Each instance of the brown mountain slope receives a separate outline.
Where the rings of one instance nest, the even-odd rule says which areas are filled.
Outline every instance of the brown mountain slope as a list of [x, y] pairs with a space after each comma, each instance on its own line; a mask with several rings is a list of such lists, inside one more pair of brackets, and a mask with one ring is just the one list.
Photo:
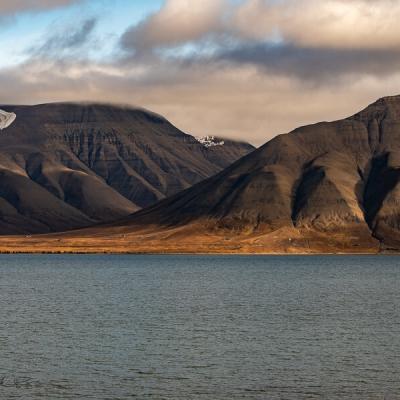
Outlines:
[[33, 106], [0, 106], [3, 110], [17, 114], [16, 120], [6, 129], [0, 132], [0, 233], [37, 233], [73, 229], [120, 218], [184, 189], [214, 174], [254, 149], [251, 145], [227, 141], [224, 145], [207, 149], [191, 136], [183, 133], [162, 117], [145, 110], [98, 104], [79, 104], [58, 103]]
[[320, 123], [300, 128], [288, 134], [277, 137], [216, 175], [188, 189], [116, 223], [70, 233], [14, 241], [8, 238], [0, 241], [0, 250], [22, 249], [33, 251], [121, 251], [144, 252], [271, 252], [287, 253], [334, 252], [376, 252], [384, 250], [400, 250], [400, 96], [383, 98], [352, 117], [340, 121]]
[[[64, 250], [147, 251], [309, 252], [375, 252], [383, 248], [400, 249], [400, 96], [381, 99], [356, 115], [340, 121], [319, 123], [297, 129], [289, 134], [279, 136], [218, 174], [188, 189], [116, 223], [64, 235], [58, 235], [29, 240], [23, 246]], [[12, 244], [5, 239], [4, 248], [13, 248]]]

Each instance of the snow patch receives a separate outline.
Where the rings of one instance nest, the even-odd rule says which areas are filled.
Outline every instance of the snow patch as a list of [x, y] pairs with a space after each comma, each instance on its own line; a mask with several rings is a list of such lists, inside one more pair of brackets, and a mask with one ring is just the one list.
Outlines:
[[200, 143], [207, 148], [218, 146], [222, 146], [226, 143], [223, 141], [219, 140], [213, 136], [206, 136], [204, 137], [196, 137], [196, 140]]
[[0, 130], [6, 129], [7, 128], [14, 122], [16, 118], [16, 114], [14, 113], [10, 113], [0, 109]]

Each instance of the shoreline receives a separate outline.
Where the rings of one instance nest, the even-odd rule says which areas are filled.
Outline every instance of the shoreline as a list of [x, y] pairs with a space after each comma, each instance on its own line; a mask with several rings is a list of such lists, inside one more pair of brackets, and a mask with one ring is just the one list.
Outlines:
[[68, 251], [56, 250], [20, 251], [11, 251], [1, 250], [0, 255], [16, 255], [20, 254], [24, 255], [116, 255], [114, 256], [123, 255], [136, 255], [159, 256], [276, 256], [280, 257], [301, 256], [362, 256], [400, 256], [400, 251], [394, 252], [361, 252], [357, 253], [345, 252], [339, 252], [335, 253], [331, 252], [327, 253], [320, 252], [310, 253], [285, 253], [281, 252], [277, 253], [269, 252], [213, 252], [147, 252], [143, 251], [139, 252], [125, 251], [126, 252], [110, 251]]
[[141, 229], [143, 227], [100, 227], [82, 230], [41, 235], [32, 235], [0, 236], [0, 254], [97, 254], [126, 255], [240, 255], [249, 256], [253, 255], [276, 256], [349, 255], [371, 255], [400, 254], [400, 250], [395, 242], [391, 243], [383, 243], [372, 237], [356, 230], [341, 230], [326, 232], [282, 228], [271, 231], [249, 232], [236, 233], [228, 230], [209, 230], [205, 224], [198, 223], [179, 227], [159, 229], [152, 226]]

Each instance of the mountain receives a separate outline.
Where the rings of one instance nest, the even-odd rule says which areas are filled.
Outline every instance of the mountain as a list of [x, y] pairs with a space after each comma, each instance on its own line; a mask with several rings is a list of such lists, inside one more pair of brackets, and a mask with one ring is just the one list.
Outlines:
[[158, 224], [167, 227], [186, 225], [204, 220], [208, 231], [222, 230], [257, 236], [273, 232], [274, 240], [278, 240], [280, 249], [307, 248], [358, 251], [375, 247], [400, 249], [400, 96], [383, 98], [351, 117], [340, 121], [319, 123], [299, 128], [288, 134], [279, 136], [218, 174], [188, 190], [134, 215], [126, 224]]
[[188, 189], [117, 222], [67, 234], [40, 237], [14, 244], [8, 240], [0, 243], [0, 249], [20, 248], [53, 250], [159, 252], [194, 252], [335, 253], [339, 252], [350, 253], [400, 250], [400, 96], [382, 98], [355, 115], [339, 121], [319, 123], [299, 128], [288, 134], [278, 136], [216, 175]]
[[183, 191], [117, 222], [68, 233], [27, 238], [3, 238], [0, 242], [0, 251], [73, 251], [96, 252], [203, 252], [246, 253], [371, 253], [400, 251], [400, 96], [382, 98], [362, 111], [348, 118], [332, 122], [323, 122], [299, 128], [290, 133], [276, 137], [260, 148], [242, 158], [221, 172]]
[[202, 180], [213, 175], [254, 149], [250, 144], [226, 141], [223, 146], [207, 147], [193, 137], [182, 132], [161, 116], [142, 109], [101, 104], [54, 103], [32, 106], [0, 106], [1, 110], [16, 116], [0, 133], [0, 234], [27, 233], [41, 233], [79, 228], [123, 217], [185, 189]]

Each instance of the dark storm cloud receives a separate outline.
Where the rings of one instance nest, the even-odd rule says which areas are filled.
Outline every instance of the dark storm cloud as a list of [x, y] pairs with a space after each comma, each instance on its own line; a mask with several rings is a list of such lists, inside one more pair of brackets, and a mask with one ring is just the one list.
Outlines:
[[400, 65], [400, 50], [374, 49], [346, 49], [324, 48], [306, 48], [299, 46], [287, 44], [253, 43], [246, 43], [229, 50], [221, 50], [210, 61], [223, 61], [227, 63], [251, 65], [256, 66], [266, 73], [298, 78], [321, 83], [337, 79], [343, 76], [354, 74], [361, 75], [386, 76], [398, 73]]

